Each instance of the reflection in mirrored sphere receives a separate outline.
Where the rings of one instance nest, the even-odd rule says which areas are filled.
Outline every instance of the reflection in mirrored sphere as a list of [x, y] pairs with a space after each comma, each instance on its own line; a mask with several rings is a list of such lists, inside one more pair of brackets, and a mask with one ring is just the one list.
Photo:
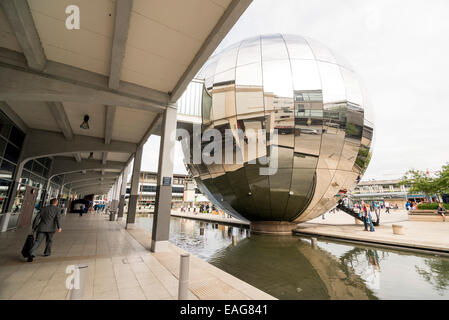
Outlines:
[[[236, 217], [254, 222], [269, 221], [302, 222], [315, 218], [336, 205], [338, 193], [352, 188], [360, 179], [370, 159], [370, 147], [373, 134], [373, 125], [365, 118], [364, 99], [359, 81], [351, 66], [319, 42], [301, 36], [276, 34], [253, 37], [232, 45], [210, 58], [199, 74], [204, 80], [202, 107], [202, 131], [213, 128], [223, 132], [230, 129], [233, 135], [223, 136], [223, 140], [230, 140], [235, 158], [242, 157], [243, 162], [213, 164], [191, 163], [187, 165], [204, 194], [219, 207]], [[252, 159], [248, 152], [248, 139], [239, 139], [240, 131], [245, 132], [249, 130], [266, 130], [267, 134], [258, 137], [256, 143], [261, 152], [257, 157], [264, 158], [277, 154], [277, 169], [274, 175], [261, 175], [259, 169], [268, 165], [260, 159]]]

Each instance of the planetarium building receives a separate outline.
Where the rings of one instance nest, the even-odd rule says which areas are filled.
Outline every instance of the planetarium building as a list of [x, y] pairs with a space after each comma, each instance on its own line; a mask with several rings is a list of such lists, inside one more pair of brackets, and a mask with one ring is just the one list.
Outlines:
[[[358, 79], [351, 66], [322, 44], [312, 39], [295, 35], [274, 34], [254, 37], [235, 44], [212, 56], [200, 72], [200, 77], [204, 79], [202, 102], [202, 134], [211, 128], [223, 133], [223, 146], [231, 144], [234, 162], [230, 163], [224, 159], [221, 163], [194, 163], [191, 151], [186, 162], [199, 187], [216, 205], [238, 218], [249, 220], [253, 231], [279, 232], [290, 231], [292, 225], [315, 218], [335, 206], [339, 197], [354, 186], [360, 179], [369, 161], [373, 127], [366, 117], [366, 102]], [[248, 131], [266, 132], [255, 139], [248, 139]], [[202, 150], [204, 154], [208, 139], [203, 137]], [[248, 151], [257, 145], [257, 157]], [[268, 175], [262, 173], [267, 167], [273, 168]]]

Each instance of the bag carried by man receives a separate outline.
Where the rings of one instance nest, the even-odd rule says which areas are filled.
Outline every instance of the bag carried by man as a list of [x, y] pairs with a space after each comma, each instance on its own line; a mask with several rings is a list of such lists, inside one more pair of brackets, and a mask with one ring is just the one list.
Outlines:
[[30, 256], [30, 252], [34, 244], [35, 240], [34, 236], [34, 232], [37, 228], [41, 221], [40, 212], [39, 212], [34, 219], [32, 225], [32, 229], [31, 233], [27, 236], [25, 243], [22, 249], [21, 253], [24, 258], [28, 258]]
[[30, 256], [30, 252], [34, 244], [34, 240], [35, 241], [33, 233], [27, 236], [25, 243], [21, 252], [21, 253], [24, 258], [28, 258]]

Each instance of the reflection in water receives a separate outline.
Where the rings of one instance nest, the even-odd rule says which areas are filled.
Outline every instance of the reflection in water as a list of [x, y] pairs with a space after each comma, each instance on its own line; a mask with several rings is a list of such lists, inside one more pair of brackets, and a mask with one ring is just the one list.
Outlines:
[[[316, 248], [312, 247], [310, 239], [294, 236], [272, 236], [251, 234], [245, 229], [172, 217], [170, 228], [170, 241], [176, 245], [248, 283], [280, 299], [449, 299], [449, 258], [428, 255], [325, 241], [318, 239]], [[136, 222], [146, 229], [151, 230], [152, 218], [139, 218]]]
[[426, 267], [420, 267], [416, 266], [416, 270], [418, 274], [422, 276], [426, 281], [432, 284], [437, 292], [442, 296], [447, 295], [449, 287], [449, 261], [441, 259], [438, 257], [433, 257], [429, 258], [426, 258], [424, 262]]

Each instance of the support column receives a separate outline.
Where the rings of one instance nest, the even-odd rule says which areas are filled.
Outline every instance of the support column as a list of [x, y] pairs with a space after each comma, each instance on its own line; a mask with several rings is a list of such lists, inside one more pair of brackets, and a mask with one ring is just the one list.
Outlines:
[[111, 205], [112, 209], [116, 211], [118, 207], [118, 199], [119, 183], [119, 179], [118, 177], [113, 186], [112, 200], [112, 204]]
[[162, 121], [162, 128], [159, 156], [155, 211], [153, 222], [151, 248], [151, 252], [159, 252], [168, 250], [169, 231], [171, 212], [172, 190], [173, 163], [175, 143], [177, 110], [174, 108], [168, 107], [164, 113]]
[[128, 225], [135, 223], [135, 218], [136, 214], [138, 197], [140, 173], [142, 157], [143, 150], [143, 146], [140, 146], [136, 152], [134, 159], [133, 169], [132, 173], [131, 188], [129, 202], [128, 207], [127, 224], [127, 228], [131, 226]]
[[127, 180], [129, 173], [130, 167], [129, 165], [125, 167], [123, 173], [122, 182], [121, 186], [119, 203], [118, 214], [118, 219], [120, 219], [123, 217], [126, 194], [127, 184]]

